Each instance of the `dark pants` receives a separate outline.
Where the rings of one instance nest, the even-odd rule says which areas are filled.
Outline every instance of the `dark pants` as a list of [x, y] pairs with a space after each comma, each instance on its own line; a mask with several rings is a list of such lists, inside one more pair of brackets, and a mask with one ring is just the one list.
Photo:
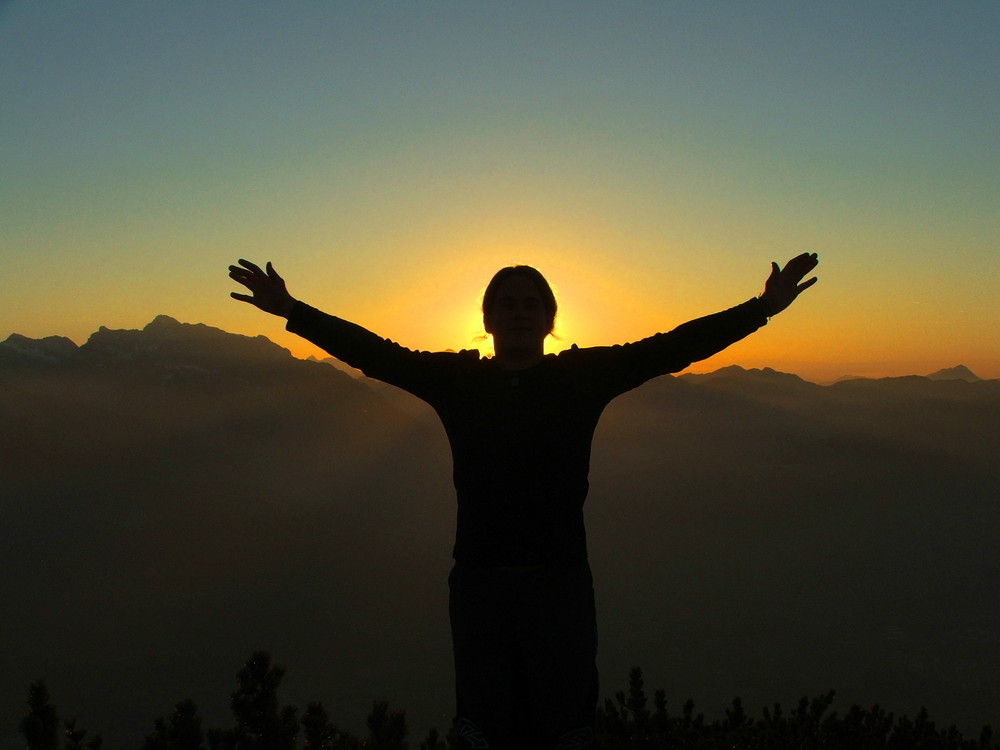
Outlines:
[[596, 659], [597, 634], [593, 584], [588, 563], [584, 562], [525, 570], [470, 568], [457, 563], [450, 576], [450, 612], [455, 661], [459, 747], [472, 749], [521, 750], [594, 747], [594, 720], [598, 694]]

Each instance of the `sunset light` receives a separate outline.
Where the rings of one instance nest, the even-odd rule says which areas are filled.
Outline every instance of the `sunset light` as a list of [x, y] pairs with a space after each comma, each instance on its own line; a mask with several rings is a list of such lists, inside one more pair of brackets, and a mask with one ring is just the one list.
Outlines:
[[[1000, 719], [1000, 503], [1000, 0], [493, 0], [0, 0], [0, 604], [0, 743], [32, 750], [144, 750], [505, 747], [753, 747], [784, 741], [819, 747], [995, 746]], [[559, 303], [551, 336], [551, 297], [525, 269], [498, 277], [486, 335], [481, 301], [495, 273], [516, 264], [542, 273]]]
[[[591, 5], [581, 17], [555, 4], [518, 10], [454, 5], [415, 6], [384, 17], [359, 5], [285, 13], [261, 3], [244, 13], [237, 32], [224, 6], [187, 6], [199, 19], [193, 35], [185, 12], [116, 3], [95, 7], [13, 2], [0, 11], [0, 92], [6, 105], [0, 133], [19, 148], [8, 154], [0, 213], [4, 226], [1, 335], [65, 335], [81, 344], [98, 327], [140, 328], [159, 314], [274, 339], [301, 356], [316, 352], [231, 302], [224, 268], [240, 257], [273, 261], [299, 297], [418, 350], [471, 347], [478, 296], [494, 270], [513, 261], [535, 265], [561, 293], [561, 325], [549, 348], [622, 343], [733, 305], [759, 293], [770, 263], [804, 252], [819, 252], [821, 282], [801, 304], [731, 356], [828, 380], [862, 369], [875, 376], [928, 372], [963, 362], [983, 377], [1000, 377], [1000, 325], [994, 312], [998, 271], [997, 150], [990, 139], [999, 99], [995, 76], [994, 5], [942, 6], [924, 16], [902, 5], [857, 12], [832, 6], [792, 12], [736, 4], [723, 11]], [[892, 28], [892, 46], [878, 32]]]

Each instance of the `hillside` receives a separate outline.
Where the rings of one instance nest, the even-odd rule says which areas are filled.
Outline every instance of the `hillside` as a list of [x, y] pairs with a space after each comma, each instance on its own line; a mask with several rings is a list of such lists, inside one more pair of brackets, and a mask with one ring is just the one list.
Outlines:
[[[434, 415], [406, 394], [291, 355], [262, 337], [243, 337], [161, 316], [140, 331], [98, 331], [81, 347], [66, 339], [10, 339], [0, 345], [0, 418], [5, 426], [0, 462], [6, 539], [0, 550], [0, 598], [4, 603], [0, 737], [14, 738], [27, 682], [44, 677], [65, 714], [129, 742], [182, 697], [194, 697], [210, 724], [222, 724], [233, 666], [258, 647], [295, 666], [284, 689], [290, 704], [320, 699], [335, 716], [362, 717], [376, 696], [406, 708], [415, 732], [451, 721], [451, 680], [446, 595], [454, 512], [448, 446]], [[595, 440], [588, 527], [600, 614], [602, 671], [613, 685], [636, 663], [675, 703], [691, 695], [706, 712], [740, 694], [748, 707], [836, 690], [843, 700], [915, 714], [921, 705], [974, 736], [984, 723], [998, 724], [1000, 608], [991, 592], [1000, 571], [998, 487], [1000, 476], [1000, 381], [922, 377], [853, 380], [822, 387], [785, 373], [728, 368], [709, 375], [660, 378], [619, 399], [607, 410]]]

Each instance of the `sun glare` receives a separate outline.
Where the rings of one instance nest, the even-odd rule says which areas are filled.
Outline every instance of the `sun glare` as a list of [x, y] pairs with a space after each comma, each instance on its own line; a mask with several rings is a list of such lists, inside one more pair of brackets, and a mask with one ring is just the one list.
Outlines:
[[[448, 338], [451, 348], [476, 348], [485, 356], [493, 355], [492, 339], [483, 330], [481, 304], [486, 285], [494, 272], [503, 266], [522, 263], [534, 266], [547, 278], [556, 298], [558, 309], [553, 334], [545, 340], [545, 353], [557, 353], [575, 344], [582, 346], [610, 345], [640, 338], [664, 329], [662, 314], [654, 305], [640, 302], [646, 297], [641, 290], [628, 289], [625, 283], [614, 281], [596, 267], [590, 268], [578, 259], [568, 259], [543, 252], [544, 257], [537, 260], [525, 257], [487, 267], [483, 264], [473, 273], [464, 275], [467, 285], [455, 289], [476, 290], [470, 294], [462, 293], [460, 302], [441, 305], [436, 314], [433, 327], [427, 319], [428, 331], [451, 331], [454, 335]], [[607, 264], [602, 262], [600, 269], [607, 269]]]
[[[580, 249], [565, 239], [513, 248], [485, 243], [478, 245], [464, 237], [441, 239], [435, 254], [427, 247], [416, 248], [413, 255], [421, 257], [404, 272], [386, 276], [377, 294], [331, 289], [328, 298], [338, 300], [338, 307], [332, 311], [408, 348], [427, 351], [477, 349], [484, 356], [493, 356], [493, 339], [484, 332], [481, 309], [482, 297], [489, 280], [501, 267], [526, 263], [538, 269], [550, 283], [559, 305], [553, 335], [545, 339], [545, 353], [557, 353], [575, 344], [582, 347], [618, 344], [633, 341], [670, 328], [683, 321], [662, 294], [665, 282], [655, 272], [587, 248]], [[316, 303], [322, 309], [327, 300], [318, 299]]]

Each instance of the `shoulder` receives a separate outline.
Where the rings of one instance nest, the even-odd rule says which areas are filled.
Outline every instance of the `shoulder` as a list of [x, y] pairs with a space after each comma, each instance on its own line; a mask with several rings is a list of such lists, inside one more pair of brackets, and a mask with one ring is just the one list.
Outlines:
[[574, 344], [567, 349], [552, 355], [547, 355], [547, 360], [553, 369], [568, 373], [579, 374], [585, 377], [593, 377], [604, 371], [613, 370], [621, 363], [623, 355], [628, 345], [581, 347]]
[[586, 383], [587, 387], [610, 398], [632, 389], [652, 378], [670, 371], [660, 364], [663, 333], [654, 335], [637, 341], [606, 346], [583, 347], [573, 346], [556, 355], [557, 366], [567, 373], [567, 377]]
[[630, 352], [642, 349], [656, 345], [658, 338], [663, 334], [656, 334], [645, 339], [633, 342], [602, 346], [579, 347], [575, 344], [553, 356], [555, 362], [567, 366], [598, 366], [605, 363], [619, 362], [628, 357]]
[[431, 358], [436, 361], [458, 365], [470, 366], [490, 361], [486, 358], [484, 358], [478, 350], [473, 350], [464, 349], [459, 351], [449, 350], [434, 352], [419, 352], [424, 356]]
[[474, 370], [490, 360], [483, 358], [478, 350], [463, 350], [457, 351], [447, 350], [435, 352], [419, 351], [412, 352], [416, 358], [423, 361], [427, 366], [447, 370]]
[[444, 351], [429, 351], [407, 350], [405, 367], [412, 377], [432, 383], [444, 384], [477, 375], [490, 367], [492, 360], [482, 357], [478, 350]]

